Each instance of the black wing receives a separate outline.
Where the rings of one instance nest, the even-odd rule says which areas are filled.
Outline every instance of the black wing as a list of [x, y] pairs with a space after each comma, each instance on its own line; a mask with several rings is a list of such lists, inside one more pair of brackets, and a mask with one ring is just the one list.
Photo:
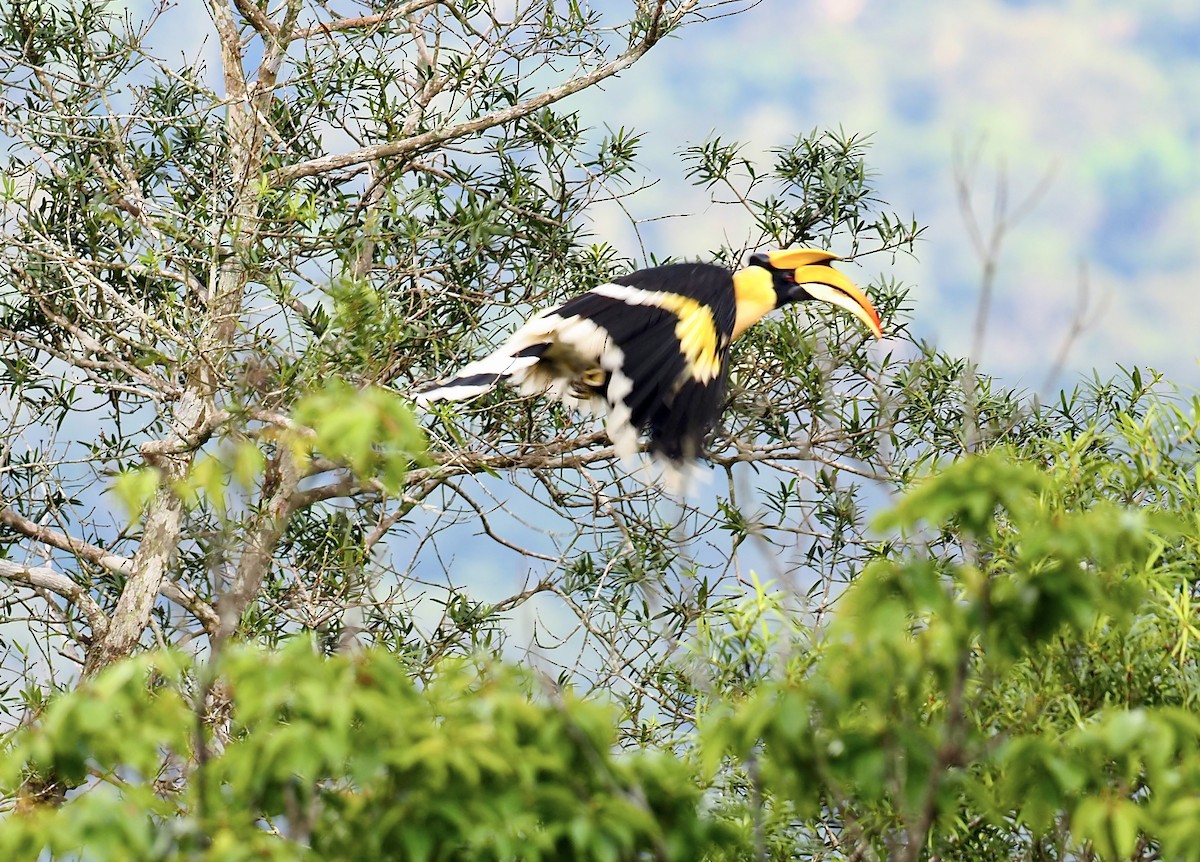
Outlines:
[[[648, 433], [651, 452], [677, 463], [701, 456], [705, 439], [718, 419], [724, 396], [729, 344], [736, 312], [731, 273], [720, 267], [701, 264], [676, 264], [638, 271], [565, 303], [556, 313], [561, 317], [582, 316], [604, 329], [623, 356], [619, 368], [609, 369], [600, 391], [609, 402], [610, 424], [626, 421], [635, 429]], [[616, 442], [618, 430], [610, 428], [610, 434]]]

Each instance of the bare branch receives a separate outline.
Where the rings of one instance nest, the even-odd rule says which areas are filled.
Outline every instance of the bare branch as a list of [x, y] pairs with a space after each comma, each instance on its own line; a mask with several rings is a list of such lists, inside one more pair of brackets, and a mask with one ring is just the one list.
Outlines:
[[443, 2], [445, 0], [410, 0], [410, 2], [394, 8], [384, 13], [364, 16], [340, 18], [305, 28], [296, 29], [292, 34], [292, 40], [301, 40], [320, 35], [329, 35], [334, 32], [352, 29], [368, 29], [377, 28]]
[[981, 360], [1001, 252], [1008, 235], [1036, 206], [1050, 188], [1055, 174], [1055, 165], [1050, 165], [1025, 197], [1014, 206], [1009, 205], [1007, 170], [1003, 162], [997, 166], [990, 224], [985, 232], [976, 211], [973, 196], [974, 173], [977, 153], [968, 160], [960, 150], [955, 156], [954, 177], [959, 211], [973, 248], [981, 264], [980, 292], [973, 332], [971, 356], [976, 362]]
[[248, 21], [264, 36], [275, 37], [279, 31], [278, 27], [260, 10], [249, 0], [234, 0], [235, 5], [244, 18]]
[[1091, 295], [1089, 274], [1086, 261], [1080, 260], [1078, 266], [1077, 289], [1077, 299], [1070, 323], [1042, 385], [1042, 391], [1048, 390], [1061, 375], [1072, 350], [1078, 339], [1103, 315], [1111, 295], [1105, 294], [1099, 307], [1093, 309]]
[[[302, 177], [312, 176], [379, 159], [410, 155], [458, 139], [470, 136], [493, 127], [506, 124], [526, 116], [628, 69], [650, 50], [661, 35], [661, 31], [656, 30], [615, 59], [597, 68], [520, 103], [486, 115], [400, 140], [367, 146], [348, 152], [332, 154], [274, 170], [266, 176], [272, 186], [284, 185]], [[672, 17], [677, 20], [691, 10], [697, 0], [688, 0]]]
[[0, 508], [0, 522], [20, 534], [43, 544], [71, 553], [80, 558], [117, 574], [128, 575], [132, 572], [132, 561], [127, 558], [117, 555], [97, 546], [40, 525], [9, 508]]
[[243, 552], [233, 582], [223, 593], [218, 602], [220, 625], [218, 637], [225, 638], [234, 632], [246, 609], [257, 597], [265, 577], [274, 559], [274, 553], [292, 511], [292, 501], [301, 477], [299, 468], [289, 447], [283, 445], [277, 451], [266, 471], [262, 493], [262, 505], [243, 537]]
[[75, 605], [88, 621], [93, 641], [103, 638], [107, 632], [109, 621], [103, 611], [82, 585], [48, 567], [34, 567], [18, 564], [6, 559], [0, 559], [0, 577], [11, 582], [24, 584], [35, 589], [46, 590]]

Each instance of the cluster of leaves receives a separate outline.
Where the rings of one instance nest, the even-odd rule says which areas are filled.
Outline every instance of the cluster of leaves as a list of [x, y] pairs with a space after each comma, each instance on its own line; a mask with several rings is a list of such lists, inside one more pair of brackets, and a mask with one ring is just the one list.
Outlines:
[[308, 394], [297, 403], [293, 416], [297, 422], [313, 431], [312, 447], [323, 455], [345, 464], [357, 476], [377, 479], [384, 489], [393, 493], [400, 492], [409, 468], [425, 451], [424, 435], [411, 412], [395, 393], [376, 387], [357, 390], [341, 381], [335, 380]]
[[[560, 859], [697, 858], [702, 849], [733, 841], [734, 833], [702, 813], [701, 792], [686, 765], [660, 751], [614, 754], [616, 714], [612, 707], [580, 699], [512, 670], [445, 661], [416, 684], [410, 667], [383, 650], [324, 657], [304, 638], [277, 652], [235, 647], [204, 667], [177, 653], [154, 653], [129, 661], [49, 706], [36, 727], [18, 736], [5, 752], [0, 777], [9, 792], [41, 772], [80, 787], [60, 808], [30, 804], [8, 814], [0, 838], [4, 859], [32, 858], [44, 849], [56, 856], [85, 848], [90, 859]], [[226, 703], [225, 717], [213, 723], [204, 710], [215, 701]]]
[[[832, 625], [819, 635], [796, 621], [768, 626], [776, 612], [757, 601], [760, 638], [747, 651], [746, 624], [733, 615], [725, 636], [740, 656], [772, 662], [752, 675], [759, 685], [714, 688], [704, 699], [702, 741], [710, 768], [731, 755], [739, 765], [727, 785], [746, 794], [738, 808], [780, 852], [836, 858], [843, 847], [863, 858], [920, 859], [1062, 858], [1071, 854], [1103, 859], [1200, 858], [1195, 808], [1200, 802], [1200, 741], [1193, 608], [1200, 502], [1194, 471], [1200, 399], [1184, 405], [1147, 398], [1140, 374], [1131, 374], [1127, 388], [1108, 383], [1093, 390], [1091, 403], [1117, 406], [1116, 414], [1094, 412], [1089, 427], [1055, 437], [1025, 436], [1023, 445], [957, 461], [919, 482], [877, 526], [925, 541], [926, 552], [900, 551], [891, 539], [840, 600]], [[1040, 416], [1038, 423], [1080, 412], [1079, 392]]]

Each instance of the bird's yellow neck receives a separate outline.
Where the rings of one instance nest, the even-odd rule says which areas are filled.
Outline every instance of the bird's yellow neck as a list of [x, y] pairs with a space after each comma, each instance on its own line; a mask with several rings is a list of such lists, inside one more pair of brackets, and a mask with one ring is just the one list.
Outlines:
[[735, 339], [747, 329], [776, 307], [777, 299], [772, 276], [768, 270], [759, 266], [751, 266], [734, 273], [733, 278], [736, 307], [736, 315], [732, 337]]

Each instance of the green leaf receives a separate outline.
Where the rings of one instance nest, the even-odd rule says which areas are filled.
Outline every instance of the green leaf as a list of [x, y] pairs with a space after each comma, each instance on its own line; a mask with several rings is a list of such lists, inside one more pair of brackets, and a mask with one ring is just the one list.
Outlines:
[[118, 474], [112, 482], [111, 489], [126, 512], [131, 521], [138, 519], [152, 500], [160, 485], [161, 473], [156, 468], [143, 467], [124, 471]]
[[250, 490], [262, 474], [266, 464], [266, 458], [259, 446], [249, 440], [240, 440], [233, 447], [232, 477], [246, 490]]

